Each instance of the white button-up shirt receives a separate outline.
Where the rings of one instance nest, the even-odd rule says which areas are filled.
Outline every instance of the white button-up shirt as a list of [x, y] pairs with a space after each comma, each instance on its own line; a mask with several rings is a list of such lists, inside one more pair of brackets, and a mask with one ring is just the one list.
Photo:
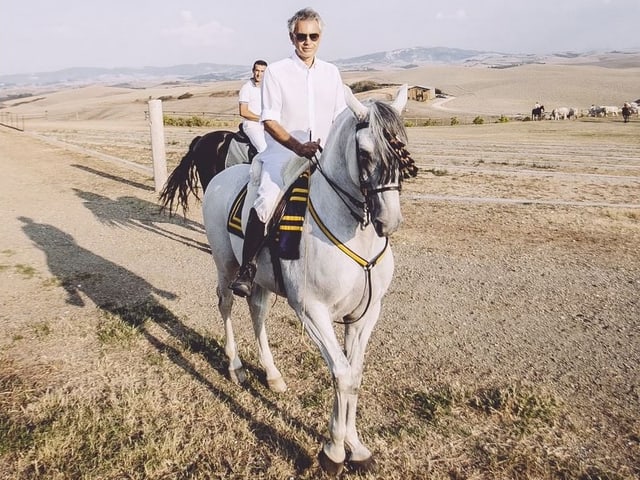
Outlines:
[[[261, 108], [261, 85], [256, 85], [252, 78], [242, 86], [239, 92], [239, 103], [247, 103], [248, 109], [253, 113], [260, 116]], [[244, 119], [243, 122], [245, 126], [257, 125], [260, 122]]]
[[[316, 59], [310, 68], [305, 65], [294, 52], [292, 56], [269, 65], [265, 72], [262, 83], [262, 104], [261, 121], [274, 120], [301, 143], [320, 139], [321, 146], [325, 144], [334, 119], [346, 108], [343, 83], [337, 67], [329, 63]], [[259, 183], [253, 205], [261, 221], [266, 222], [271, 216], [276, 203], [285, 186], [282, 176], [282, 168], [295, 154], [278, 142], [265, 131], [267, 148], [256, 157], [252, 166], [252, 184], [259, 178]]]
[[[342, 81], [339, 71], [334, 65], [316, 58], [312, 67], [307, 67], [294, 52], [291, 57], [272, 63], [266, 69], [262, 83], [262, 105], [261, 120], [275, 120], [294, 137], [301, 142], [321, 140], [321, 145], [325, 144], [333, 121], [346, 106]], [[267, 150], [287, 150], [267, 134]]]

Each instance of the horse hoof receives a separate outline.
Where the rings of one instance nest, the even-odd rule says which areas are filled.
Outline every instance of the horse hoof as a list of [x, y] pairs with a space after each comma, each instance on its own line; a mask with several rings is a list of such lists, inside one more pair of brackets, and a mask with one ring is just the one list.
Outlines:
[[270, 390], [277, 393], [282, 393], [286, 391], [287, 390], [287, 386], [285, 382], [282, 377], [278, 377], [276, 378], [267, 380], [267, 383]]
[[363, 460], [348, 460], [347, 465], [350, 470], [357, 473], [374, 473], [377, 469], [377, 464], [372, 455], [368, 458]]
[[236, 369], [230, 369], [229, 371], [230, 380], [237, 384], [242, 384], [246, 382], [246, 373], [244, 369], [245, 368], [240, 368]]
[[344, 465], [341, 461], [340, 463], [335, 462], [328, 457], [324, 451], [324, 449], [321, 449], [318, 455], [318, 460], [321, 467], [324, 472], [331, 476], [337, 476], [343, 471]]

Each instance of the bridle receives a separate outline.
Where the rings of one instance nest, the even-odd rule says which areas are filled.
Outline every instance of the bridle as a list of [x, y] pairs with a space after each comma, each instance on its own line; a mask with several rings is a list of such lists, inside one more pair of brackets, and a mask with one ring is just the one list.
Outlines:
[[[353, 218], [360, 224], [361, 229], [365, 229], [371, 222], [371, 216], [372, 204], [374, 195], [388, 191], [401, 191], [401, 179], [405, 176], [402, 171], [403, 159], [409, 159], [413, 163], [403, 145], [398, 139], [395, 146], [390, 134], [385, 130], [384, 134], [398, 160], [398, 172], [391, 176], [392, 182], [382, 185], [372, 186], [363, 173], [364, 169], [361, 160], [361, 151], [358, 139], [357, 132], [369, 127], [369, 122], [363, 121], [356, 124], [356, 155], [359, 169], [359, 188], [364, 200], [356, 198], [341, 187], [324, 172], [316, 155], [311, 160], [312, 164], [323, 177], [348, 209]], [[372, 281], [372, 269], [380, 262], [388, 247], [389, 241], [385, 237], [385, 244], [381, 251], [371, 260], [367, 260], [351, 250], [333, 235], [320, 219], [309, 197], [309, 206], [311, 214], [319, 227], [331, 242], [364, 269], [366, 281], [366, 288], [368, 295], [366, 306], [358, 318], [349, 318], [345, 317], [343, 322], [336, 321], [336, 323], [348, 324], [357, 322], [366, 314], [371, 303], [373, 290], [371, 285]]]
[[[351, 215], [360, 225], [361, 229], [365, 229], [371, 222], [371, 213], [375, 194], [382, 193], [388, 191], [401, 191], [401, 182], [402, 176], [401, 172], [393, 176], [398, 179], [383, 185], [371, 185], [364, 174], [364, 169], [361, 163], [362, 156], [357, 134], [358, 131], [369, 127], [369, 122], [363, 121], [356, 124], [355, 147], [359, 170], [359, 189], [363, 197], [363, 200], [356, 198], [340, 186], [324, 172], [316, 155], [311, 160], [311, 162], [321, 174], [348, 209]], [[402, 152], [393, 146], [390, 140], [391, 135], [385, 130], [385, 137], [392, 147], [393, 152], [399, 159], [398, 165], [401, 165]]]

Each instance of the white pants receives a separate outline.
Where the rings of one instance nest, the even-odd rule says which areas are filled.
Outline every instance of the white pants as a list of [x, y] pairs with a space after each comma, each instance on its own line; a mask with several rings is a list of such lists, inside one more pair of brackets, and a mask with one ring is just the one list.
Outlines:
[[258, 153], [262, 152], [267, 148], [265, 137], [264, 129], [262, 124], [254, 122], [245, 122], [243, 125], [243, 129], [246, 134], [249, 138], [253, 146], [257, 149]]
[[[265, 223], [270, 219], [278, 202], [286, 189], [295, 179], [288, 178], [284, 180], [283, 175], [286, 166], [294, 159], [299, 158], [292, 152], [269, 137], [269, 148], [255, 157], [252, 164], [250, 182], [253, 188], [248, 191], [251, 195], [255, 194], [252, 205], [261, 221]], [[292, 132], [291, 134], [300, 141], [308, 136], [308, 132]], [[306, 165], [307, 159], [301, 159]]]
[[[260, 220], [266, 223], [272, 215], [278, 201], [283, 193], [285, 188], [282, 173], [284, 165], [289, 161], [290, 157], [280, 158], [274, 158], [272, 155], [266, 162], [262, 160], [261, 155], [255, 158], [253, 163], [260, 162], [259, 172], [255, 172], [259, 177], [259, 185], [257, 186], [256, 195], [253, 205]], [[254, 178], [254, 186], [257, 182], [258, 178]]]

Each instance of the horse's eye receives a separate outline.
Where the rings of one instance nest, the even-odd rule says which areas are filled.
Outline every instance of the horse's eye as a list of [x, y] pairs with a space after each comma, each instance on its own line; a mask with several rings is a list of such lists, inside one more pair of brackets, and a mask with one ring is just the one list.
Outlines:
[[371, 162], [371, 156], [369, 152], [364, 150], [360, 150], [359, 152], [359, 156], [360, 164], [362, 167], [367, 167]]

